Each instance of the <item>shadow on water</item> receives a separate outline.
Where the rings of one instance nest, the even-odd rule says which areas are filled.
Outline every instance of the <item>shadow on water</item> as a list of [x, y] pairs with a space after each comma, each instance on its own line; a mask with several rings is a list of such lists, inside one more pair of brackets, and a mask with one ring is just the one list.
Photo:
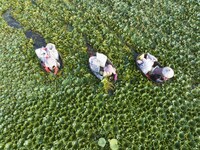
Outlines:
[[12, 16], [10, 12], [10, 9], [6, 11], [2, 16], [9, 26], [19, 29], [22, 29], [23, 28], [18, 21], [15, 20]]
[[38, 33], [34, 32], [30, 30], [29, 30], [25, 32], [26, 37], [30, 39], [30, 37], [33, 41], [33, 45], [34, 49], [41, 48], [41, 47], [45, 47], [46, 45], [45, 39]]
[[[44, 37], [38, 33], [34, 32], [35, 31], [27, 30], [29, 31], [25, 31], [25, 34], [28, 39], [32, 39], [33, 41], [33, 45], [34, 49], [40, 48], [41, 47], [45, 47], [46, 45], [46, 43]], [[13, 18], [11, 14], [10, 9], [6, 11], [2, 16], [9, 26], [14, 27], [12, 28], [23, 29], [23, 26], [17, 21]]]

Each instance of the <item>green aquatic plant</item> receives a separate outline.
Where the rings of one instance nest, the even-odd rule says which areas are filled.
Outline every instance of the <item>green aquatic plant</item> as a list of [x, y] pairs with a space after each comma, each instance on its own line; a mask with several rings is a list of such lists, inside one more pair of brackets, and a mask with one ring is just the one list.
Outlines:
[[118, 140], [114, 139], [110, 139], [109, 142], [111, 150], [118, 150], [119, 148], [118, 144]]
[[[198, 70], [200, 63], [199, 57], [198, 18], [198, 1], [188, 1], [149, 1], [126, 1], [114, 0], [106, 1], [78, 0], [44, 1], [40, 0], [20, 1], [14, 0], [10, 1], [0, 0], [0, 15], [4, 14], [9, 9], [12, 16], [25, 28], [17, 29], [8, 26], [4, 17], [0, 17], [1, 36], [0, 49], [0, 93], [0, 149], [97, 149], [101, 148], [97, 142], [102, 137], [109, 139], [115, 137], [119, 140], [118, 149], [198, 149], [199, 144], [199, 124], [200, 120], [198, 115], [199, 109], [199, 84], [200, 80]], [[64, 67], [58, 79], [44, 73], [39, 66], [33, 47], [34, 41], [26, 38], [24, 34], [28, 29], [43, 35], [46, 41], [55, 43], [63, 59]], [[138, 53], [149, 52], [155, 55], [162, 64], [174, 68], [175, 74], [173, 81], [162, 86], [157, 86], [144, 78], [136, 68], [131, 51], [124, 43], [135, 47]], [[87, 66], [88, 60], [86, 53], [85, 41], [81, 36], [87, 34], [92, 44], [97, 49], [111, 57], [119, 75], [119, 79], [114, 86], [107, 81], [100, 83], [92, 77]], [[111, 97], [107, 92], [110, 90], [116, 90]], [[109, 142], [101, 149], [109, 149]]]
[[114, 85], [111, 81], [110, 82], [108, 78], [104, 78], [101, 82], [103, 83], [103, 87], [104, 89], [107, 93], [114, 90]]
[[105, 147], [106, 143], [106, 140], [104, 138], [100, 138], [98, 141], [98, 145], [101, 147]]

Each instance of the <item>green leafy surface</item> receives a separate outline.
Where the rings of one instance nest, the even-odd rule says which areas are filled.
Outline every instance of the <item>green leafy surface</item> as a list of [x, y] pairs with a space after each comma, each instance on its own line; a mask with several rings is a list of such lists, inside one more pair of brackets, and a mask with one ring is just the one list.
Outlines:
[[105, 147], [106, 143], [106, 140], [104, 138], [100, 138], [98, 141], [98, 145], [102, 147]]
[[113, 139], [109, 140], [111, 150], [118, 150], [118, 141], [116, 139]]
[[[0, 49], [0, 149], [63, 149], [94, 150], [102, 148], [98, 145], [99, 138], [103, 137], [107, 140], [113, 138], [117, 139], [119, 149], [200, 149], [199, 131], [200, 121], [199, 115], [200, 109], [199, 95], [200, 91], [200, 75], [199, 38], [198, 34], [199, 28], [199, 2], [194, 0], [188, 1], [145, 1], [119, 0], [99, 1], [87, 0], [83, 1], [77, 0], [71, 1], [63, 0], [36, 0], [0, 0], [0, 15], [10, 8], [12, 16], [25, 28], [17, 29], [8, 26], [4, 19], [0, 17], [1, 38]], [[91, 44], [100, 52], [107, 54], [117, 69], [119, 81], [115, 83], [114, 93], [110, 95], [105, 92], [102, 83], [91, 74], [88, 65], [88, 58], [83, 34], [87, 34]], [[170, 82], [161, 86], [157, 86], [143, 77], [136, 68], [131, 51], [122, 41], [125, 41], [139, 52], [148, 52], [156, 56], [161, 64], [172, 67], [175, 72], [175, 78]], [[55, 44], [63, 59], [64, 67], [61, 74], [57, 77], [44, 73], [40, 67], [33, 48], [33, 41], [26, 38], [23, 31], [31, 30], [43, 35], [47, 42], [51, 42]], [[108, 143], [103, 149], [110, 149]]]

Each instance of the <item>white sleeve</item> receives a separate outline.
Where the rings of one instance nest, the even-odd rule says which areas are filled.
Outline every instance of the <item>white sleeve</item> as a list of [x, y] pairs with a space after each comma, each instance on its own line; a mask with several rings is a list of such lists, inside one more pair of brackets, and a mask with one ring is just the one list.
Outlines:
[[153, 61], [158, 61], [156, 57], [148, 53], [147, 54], [147, 59], [151, 59]]
[[37, 56], [39, 59], [42, 59], [46, 56], [44, 55], [43, 54], [41, 48], [39, 48], [35, 50], [35, 52]]

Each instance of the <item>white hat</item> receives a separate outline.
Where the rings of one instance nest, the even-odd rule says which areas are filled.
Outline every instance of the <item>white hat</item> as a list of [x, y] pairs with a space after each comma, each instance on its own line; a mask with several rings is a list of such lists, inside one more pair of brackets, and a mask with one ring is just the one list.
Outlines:
[[48, 50], [52, 50], [55, 49], [55, 45], [51, 43], [48, 43], [46, 46], [46, 47]]
[[101, 53], [98, 53], [97, 51], [96, 56], [98, 60], [99, 60], [100, 64], [101, 67], [105, 67], [106, 62], [107, 60], [107, 56]]
[[171, 78], [175, 75], [174, 74], [173, 68], [172, 70], [170, 67], [164, 67], [162, 71], [162, 75], [167, 78]]

